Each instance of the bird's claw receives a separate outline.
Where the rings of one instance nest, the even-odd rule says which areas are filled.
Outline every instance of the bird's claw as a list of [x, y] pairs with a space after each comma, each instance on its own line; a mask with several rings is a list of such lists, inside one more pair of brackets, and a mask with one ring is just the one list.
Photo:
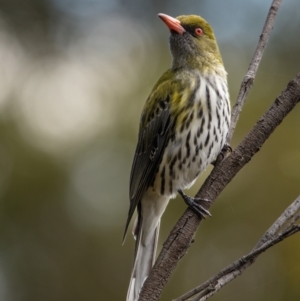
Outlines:
[[201, 202], [210, 202], [209, 200], [205, 199], [191, 197], [187, 195], [180, 189], [178, 192], [181, 196], [187, 205], [200, 217], [205, 219], [207, 215], [208, 216], [212, 216], [208, 210], [204, 208], [201, 204]]
[[221, 151], [221, 153], [223, 153], [227, 154], [228, 152], [231, 153], [232, 151], [232, 147], [229, 145], [231, 144], [225, 143]]
[[219, 163], [224, 160], [225, 157], [226, 159], [227, 154], [232, 152], [232, 147], [227, 143], [225, 143], [221, 151], [217, 157], [216, 160], [215, 160], [211, 163], [214, 167], [217, 163]]

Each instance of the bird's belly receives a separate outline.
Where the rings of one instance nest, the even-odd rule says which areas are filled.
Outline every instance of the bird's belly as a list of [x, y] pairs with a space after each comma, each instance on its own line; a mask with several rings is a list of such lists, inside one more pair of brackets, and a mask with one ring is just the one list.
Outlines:
[[186, 189], [193, 185], [193, 184], [197, 178], [217, 156], [220, 152], [225, 142], [228, 131], [228, 127], [225, 123], [225, 119], [221, 121], [221, 125], [220, 129], [216, 129], [217, 123], [211, 122], [210, 126], [201, 124], [196, 118], [191, 124], [189, 128], [183, 130], [176, 135], [174, 139], [169, 141], [164, 153], [163, 158], [153, 183], [152, 189], [161, 195], [167, 195], [171, 198], [175, 197], [179, 189]]

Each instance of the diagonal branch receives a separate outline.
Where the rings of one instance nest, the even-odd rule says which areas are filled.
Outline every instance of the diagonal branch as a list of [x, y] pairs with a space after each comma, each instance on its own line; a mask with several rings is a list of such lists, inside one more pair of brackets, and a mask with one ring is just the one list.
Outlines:
[[236, 102], [232, 109], [231, 122], [228, 136], [226, 141], [230, 142], [233, 134], [241, 112], [247, 96], [254, 83], [254, 79], [257, 71], [265, 49], [268, 42], [271, 31], [273, 28], [277, 12], [283, 0], [273, 0], [270, 8], [261, 34], [259, 40], [258, 44], [246, 74], [242, 81], [241, 85]]
[[[290, 236], [300, 231], [300, 225], [294, 225], [299, 217], [300, 205], [300, 195], [281, 215], [266, 232], [256, 245], [252, 252], [236, 261], [202, 284], [181, 296], [173, 301], [184, 301], [196, 295], [198, 295], [190, 301], [202, 301], [206, 300], [217, 292], [225, 285], [243, 273], [249, 266], [253, 264], [257, 257], [269, 248]], [[291, 220], [290, 224], [287, 222]]]
[[287, 229], [291, 227], [299, 218], [299, 215], [300, 211], [297, 215], [297, 213], [300, 209], [300, 196], [298, 196], [298, 197], [281, 215], [265, 233], [261, 238], [256, 245], [253, 250], [254, 250], [260, 247], [267, 242], [271, 240], [278, 235], [279, 231], [281, 231], [284, 227], [284, 225], [290, 221], [290, 224], [287, 224], [285, 228]]

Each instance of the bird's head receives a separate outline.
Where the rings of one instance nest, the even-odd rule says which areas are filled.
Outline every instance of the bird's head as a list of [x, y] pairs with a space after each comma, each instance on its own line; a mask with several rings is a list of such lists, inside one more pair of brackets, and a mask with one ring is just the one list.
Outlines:
[[173, 58], [172, 68], [178, 68], [182, 67], [189, 68], [196, 68], [205, 71], [210, 71], [211, 68], [215, 68], [223, 65], [222, 59], [218, 47], [215, 36], [211, 27], [207, 21], [200, 16], [192, 15], [184, 15], [174, 18], [165, 14], [158, 14], [158, 15], [171, 31], [170, 40], [170, 47]]

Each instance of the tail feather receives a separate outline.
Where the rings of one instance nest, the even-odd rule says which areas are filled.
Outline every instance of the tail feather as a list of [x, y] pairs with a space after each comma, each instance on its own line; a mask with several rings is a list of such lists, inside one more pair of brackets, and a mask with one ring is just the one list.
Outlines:
[[142, 225], [138, 232], [136, 244], [136, 248], [135, 259], [128, 291], [127, 296], [127, 301], [138, 301], [139, 294], [144, 282], [148, 276], [152, 267], [154, 263], [159, 233], [160, 223], [159, 221], [151, 239], [145, 243], [145, 240], [141, 238], [143, 233], [142, 229], [143, 225]]

